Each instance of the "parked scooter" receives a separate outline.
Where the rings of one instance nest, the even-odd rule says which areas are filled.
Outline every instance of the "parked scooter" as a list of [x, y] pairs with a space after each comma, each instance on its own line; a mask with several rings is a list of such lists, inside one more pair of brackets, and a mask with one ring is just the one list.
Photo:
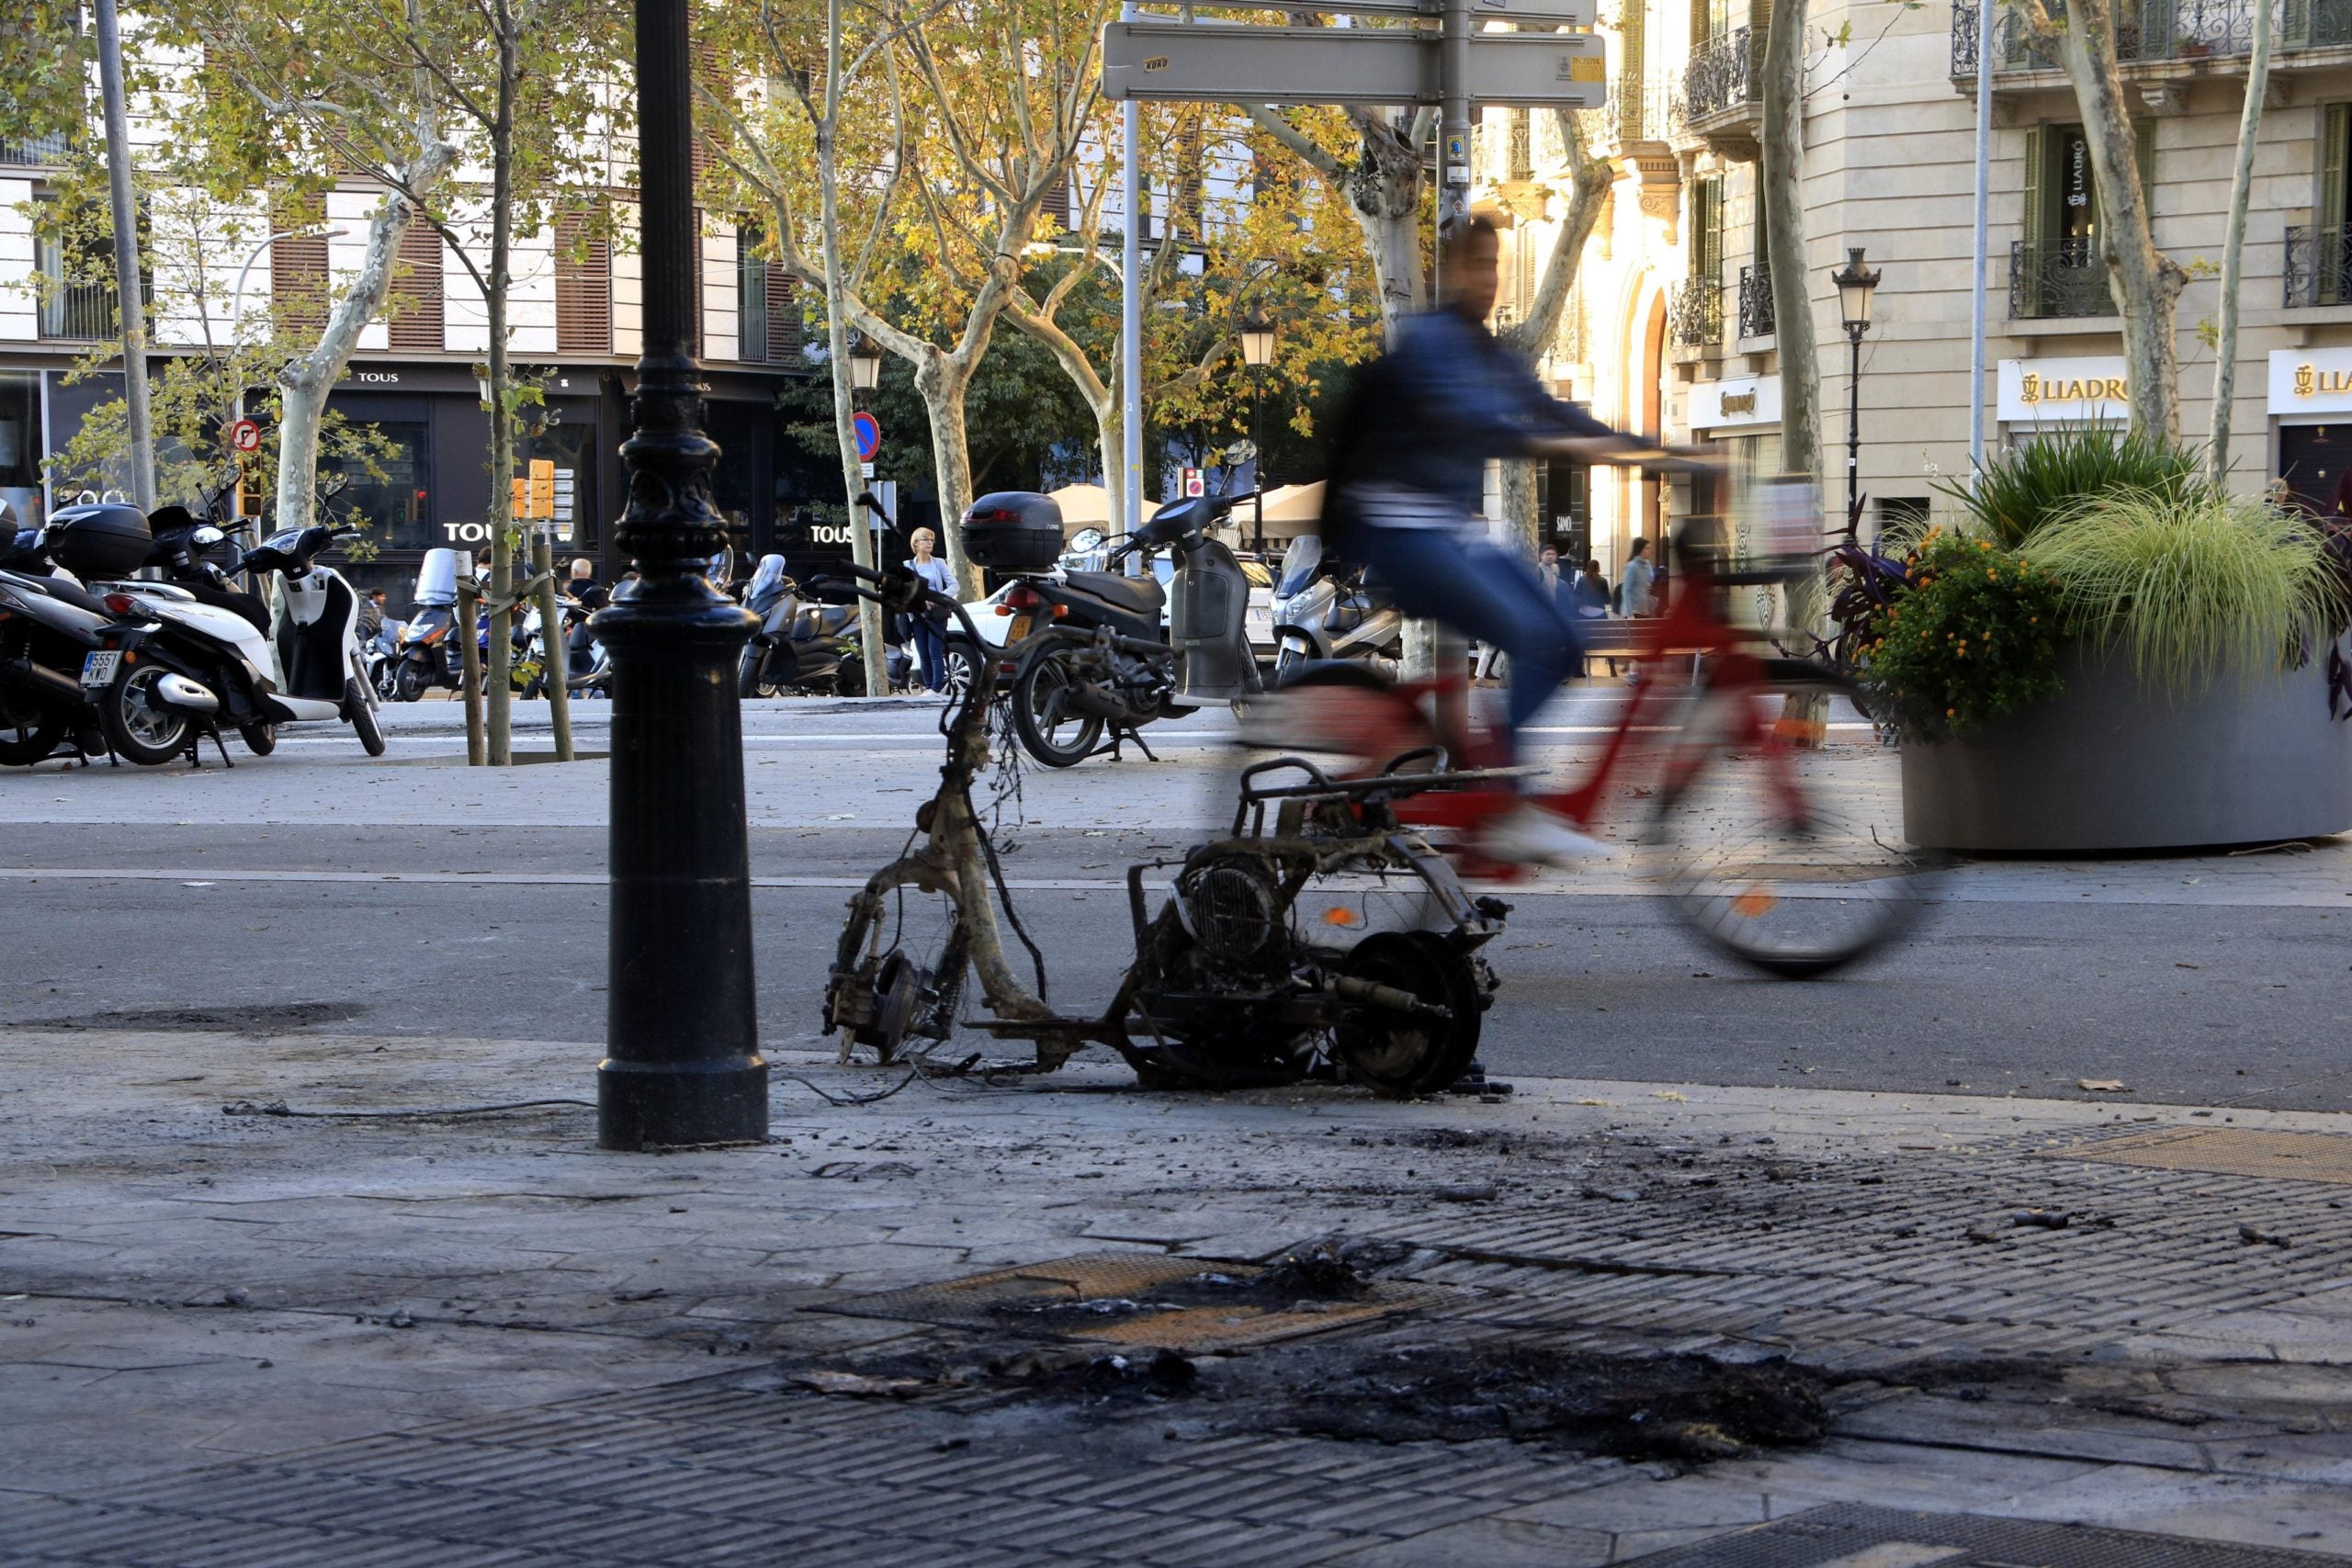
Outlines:
[[428, 550], [420, 568], [414, 592], [416, 612], [403, 627], [391, 671], [391, 694], [397, 701], [415, 702], [431, 689], [463, 690], [463, 646], [456, 636], [457, 581], [462, 552], [446, 547]]
[[28, 766], [51, 757], [70, 736], [85, 758], [105, 748], [96, 713], [78, 678], [89, 656], [101, 649], [117, 615], [66, 571], [57, 570], [47, 556], [42, 530], [16, 530], [0, 505], [0, 765]]
[[1404, 616], [1384, 593], [1366, 583], [1363, 570], [1324, 552], [1318, 535], [1302, 535], [1294, 539], [1283, 561], [1272, 599], [1276, 644], [1275, 672], [1281, 677], [1305, 662], [1337, 660], [1362, 660], [1385, 679], [1395, 680], [1402, 655]]
[[227, 535], [174, 507], [155, 514], [172, 525], [156, 536], [132, 507], [105, 505], [61, 511], [51, 532], [88, 530], [128, 541], [135, 528], [149, 537], [143, 562], [183, 578], [171, 583], [126, 579], [92, 584], [108, 607], [153, 624], [117, 624], [108, 648], [87, 660], [81, 680], [94, 693], [107, 739], [119, 754], [145, 766], [195, 753], [198, 739], [231, 725], [257, 756], [274, 750], [277, 725], [336, 719], [352, 725], [369, 756], [386, 750], [356, 635], [358, 596], [340, 572], [317, 561], [337, 536], [323, 525], [281, 531], [239, 558], [234, 570], [254, 579], [274, 572], [278, 580], [274, 616], [263, 609], [259, 596], [234, 590], [204, 553], [227, 544]]
[[[864, 695], [865, 681], [861, 633], [854, 607], [823, 604], [802, 595], [794, 581], [785, 574], [785, 558], [772, 553], [763, 558], [744, 594], [745, 606], [761, 617], [762, 626], [748, 641], [739, 661], [738, 686], [741, 698], [772, 698], [788, 692], [816, 694]], [[911, 659], [893, 644], [885, 649], [886, 672], [893, 691], [906, 688], [912, 677]]]
[[[1002, 600], [1012, 617], [1006, 646], [1023, 647], [1009, 694], [1016, 730], [1024, 750], [1046, 766], [1069, 767], [1098, 751], [1106, 728], [1114, 745], [1131, 738], [1151, 756], [1136, 731], [1154, 719], [1188, 715], [1203, 703], [1238, 701], [1263, 689], [1246, 626], [1250, 583], [1233, 552], [1208, 534], [1248, 493], [1196, 497], [1169, 505], [1109, 555], [1105, 572], [1057, 570], [1055, 564], [1063, 548], [1059, 506], [1047, 495], [1004, 491], [978, 499], [962, 520], [967, 556], [978, 565], [1021, 577]], [[1151, 576], [1129, 577], [1116, 570], [1129, 555], [1171, 549], [1176, 564], [1169, 591]]]

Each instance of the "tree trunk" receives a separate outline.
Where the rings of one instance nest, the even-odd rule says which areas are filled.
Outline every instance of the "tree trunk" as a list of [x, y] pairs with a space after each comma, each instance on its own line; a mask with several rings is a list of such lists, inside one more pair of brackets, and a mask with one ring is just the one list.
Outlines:
[[[348, 290], [331, 313], [314, 348], [280, 367], [276, 378], [280, 392], [277, 524], [282, 528], [309, 526], [314, 520], [316, 476], [322, 425], [328, 396], [344, 373], [361, 331], [383, 309], [391, 285], [393, 265], [401, 238], [417, 215], [414, 207], [402, 196], [388, 192], [371, 222], [360, 269]], [[422, 149], [402, 173], [408, 190], [421, 197], [435, 188], [456, 161], [457, 150], [428, 123], [419, 127]]]
[[[1760, 184], [1765, 213], [1781, 399], [1782, 472], [1802, 476], [1815, 486], [1815, 528], [1820, 526], [1819, 488], [1824, 482], [1819, 373], [1806, 265], [1803, 199], [1804, 0], [1780, 0], [1770, 15], [1764, 59]], [[1786, 590], [1788, 623], [1801, 634], [1817, 636], [1826, 619], [1828, 595], [1820, 571], [1791, 579]], [[1826, 701], [1792, 696], [1783, 717], [1804, 727], [1799, 732], [1815, 745], [1826, 736]]]
[[966, 397], [975, 359], [960, 363], [955, 355], [936, 355], [916, 372], [915, 385], [923, 400], [930, 430], [944, 556], [956, 579], [959, 596], [967, 600], [978, 597], [979, 576], [966, 556], [958, 522], [974, 499], [969, 459]]
[[[2173, 441], [2179, 439], [2178, 361], [2177, 344], [2177, 301], [2187, 274], [2155, 247], [2135, 133], [2120, 70], [2113, 0], [2075, 0], [2056, 33], [2060, 54], [2082, 115], [2098, 206], [2098, 241], [2121, 322], [2132, 431]], [[2031, 0], [2028, 15], [2041, 8], [2041, 0]], [[2037, 28], [2049, 21], [2045, 14], [2035, 21]]]
[[492, 413], [491, 468], [492, 562], [486, 692], [489, 766], [512, 766], [512, 613], [515, 527], [512, 481], [515, 468], [514, 412], [512, 398], [507, 301], [512, 238], [508, 199], [512, 161], [511, 140], [503, 139], [493, 153], [493, 205], [490, 288], [487, 311]]
[[2225, 483], [2228, 468], [2239, 324], [2238, 298], [2242, 281], [2244, 247], [2254, 161], [2267, 88], [2272, 41], [2272, 13], [2267, 3], [2255, 5], [2250, 58], [2229, 205], [2221, 279], [2213, 399], [2207, 471], [2216, 489]]

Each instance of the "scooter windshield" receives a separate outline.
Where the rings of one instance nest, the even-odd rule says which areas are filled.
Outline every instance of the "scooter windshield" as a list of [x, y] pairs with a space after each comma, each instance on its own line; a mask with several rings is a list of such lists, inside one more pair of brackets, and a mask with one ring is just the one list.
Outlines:
[[1303, 534], [1295, 538], [1284, 556], [1273, 597], [1288, 598], [1303, 591], [1312, 581], [1321, 562], [1323, 554], [1319, 535]]

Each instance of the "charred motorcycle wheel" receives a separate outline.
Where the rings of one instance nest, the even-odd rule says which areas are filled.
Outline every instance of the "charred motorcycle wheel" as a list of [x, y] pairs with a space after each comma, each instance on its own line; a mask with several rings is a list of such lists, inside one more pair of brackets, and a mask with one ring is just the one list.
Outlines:
[[124, 664], [98, 698], [101, 721], [109, 742], [117, 752], [138, 765], [152, 766], [167, 763], [189, 749], [195, 726], [189, 717], [153, 702], [153, 687], [171, 671], [157, 663]]
[[1048, 644], [1025, 660], [1013, 683], [1012, 705], [1016, 732], [1024, 749], [1043, 765], [1060, 768], [1072, 766], [1095, 753], [1101, 740], [1104, 722], [1100, 716], [1082, 712], [1075, 705], [1075, 698], [1085, 682], [1078, 649], [1066, 644]]
[[249, 751], [258, 757], [270, 755], [275, 750], [277, 741], [277, 725], [266, 721], [259, 721], [239, 727], [239, 734]]
[[1386, 931], [1368, 936], [1348, 953], [1340, 971], [1345, 978], [1383, 988], [1380, 996], [1353, 1002], [1335, 1033], [1333, 1054], [1349, 1081], [1363, 1084], [1386, 1098], [1406, 1099], [1438, 1093], [1458, 1080], [1476, 1055], [1481, 1026], [1481, 992], [1471, 958], [1431, 931]]

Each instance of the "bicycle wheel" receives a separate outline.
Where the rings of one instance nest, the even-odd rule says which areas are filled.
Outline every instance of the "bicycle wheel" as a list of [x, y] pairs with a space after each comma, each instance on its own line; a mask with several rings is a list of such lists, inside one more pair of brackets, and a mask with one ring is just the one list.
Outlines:
[[1791, 661], [1775, 661], [1759, 685], [1694, 693], [1680, 734], [1669, 746], [1652, 833], [1669, 901], [1682, 920], [1718, 949], [1768, 973], [1794, 979], [1824, 976], [1860, 958], [1912, 928], [1932, 900], [1945, 857], [1904, 842], [1899, 788], [1883, 767], [1871, 767], [1877, 748], [1816, 744], [1817, 728], [1782, 716], [1800, 711], [1789, 699], [1856, 703], [1858, 689], [1836, 673]]

